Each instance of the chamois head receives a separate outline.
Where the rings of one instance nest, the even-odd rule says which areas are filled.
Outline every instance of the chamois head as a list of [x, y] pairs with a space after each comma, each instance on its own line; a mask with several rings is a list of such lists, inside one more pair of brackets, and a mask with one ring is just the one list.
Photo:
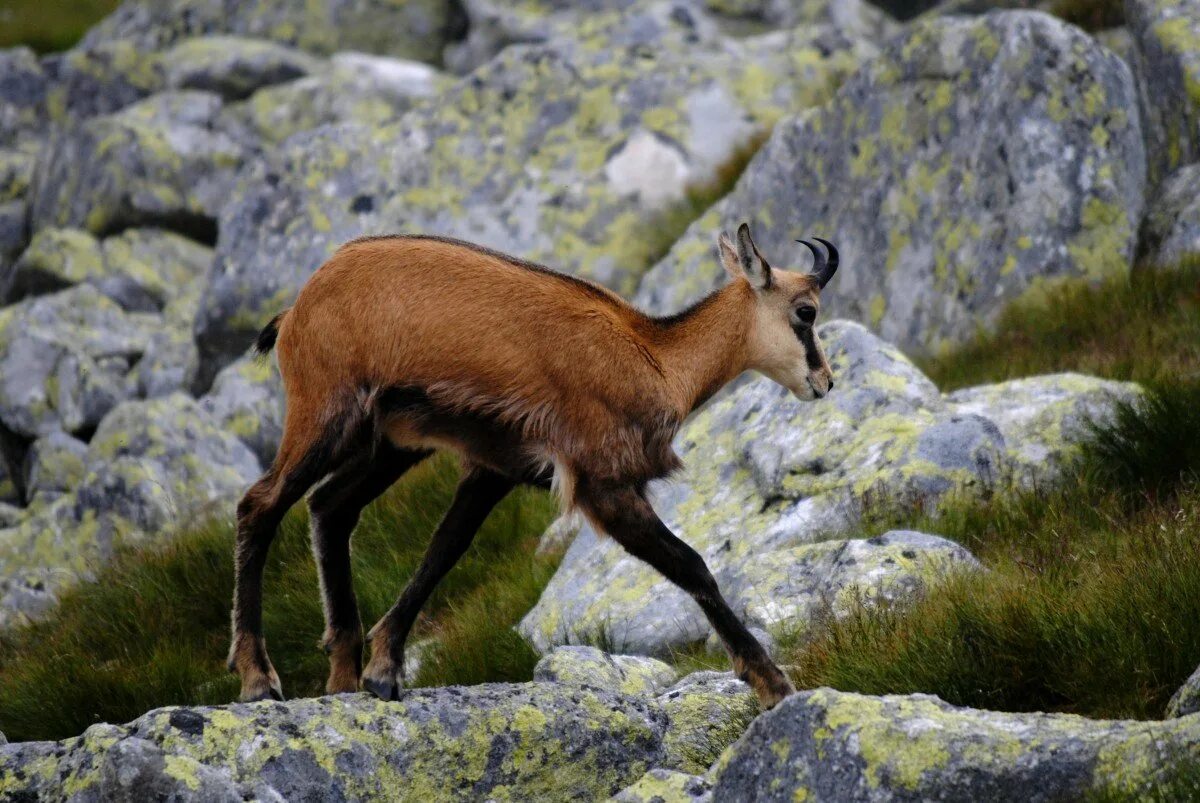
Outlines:
[[828, 248], [828, 256], [810, 242], [801, 240], [815, 255], [814, 271], [805, 273], [773, 268], [756, 247], [746, 223], [737, 229], [736, 246], [722, 233], [717, 246], [726, 272], [735, 280], [747, 282], [754, 291], [755, 302], [749, 332], [749, 367], [790, 390], [800, 400], [813, 400], [825, 396], [833, 387], [832, 373], [815, 329], [819, 308], [819, 293], [833, 275], [838, 265], [838, 253], [831, 243], [816, 238]]

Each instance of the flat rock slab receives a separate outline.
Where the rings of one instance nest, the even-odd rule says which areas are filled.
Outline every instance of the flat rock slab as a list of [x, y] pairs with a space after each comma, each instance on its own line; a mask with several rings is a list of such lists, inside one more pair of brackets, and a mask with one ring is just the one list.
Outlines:
[[151, 712], [126, 726], [96, 725], [76, 739], [0, 746], [0, 797], [64, 795], [79, 801], [104, 800], [152, 789], [178, 800], [239, 799], [242, 794], [297, 800], [396, 800], [400, 801], [598, 799], [609, 796], [644, 774], [659, 757], [666, 718], [652, 700], [569, 685], [533, 683], [411, 690], [397, 703], [384, 703], [362, 693], [282, 703], [241, 704], [207, 708], [166, 708]]
[[874, 697], [822, 689], [796, 694], [754, 722], [743, 736], [709, 771], [713, 800], [791, 801], [796, 800], [881, 801], [911, 800], [1010, 801], [1017, 803], [1084, 799], [1091, 795], [1117, 799], [1140, 799], [1179, 761], [1193, 761], [1200, 752], [1200, 715], [1159, 722], [1092, 720], [1067, 714], [1003, 713], [956, 707], [930, 695]]

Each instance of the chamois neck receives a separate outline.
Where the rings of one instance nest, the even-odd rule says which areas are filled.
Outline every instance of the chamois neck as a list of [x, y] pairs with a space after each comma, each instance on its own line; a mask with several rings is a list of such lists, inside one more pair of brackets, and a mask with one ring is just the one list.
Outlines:
[[658, 327], [656, 349], [668, 379], [675, 391], [677, 405], [681, 418], [686, 416], [746, 369], [750, 311], [754, 302], [753, 291], [745, 282], [732, 282], [680, 313], [656, 319]]

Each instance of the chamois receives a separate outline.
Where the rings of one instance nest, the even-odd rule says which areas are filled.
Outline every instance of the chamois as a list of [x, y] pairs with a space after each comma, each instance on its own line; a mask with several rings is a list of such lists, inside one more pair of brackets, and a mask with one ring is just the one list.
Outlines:
[[[403, 650], [415, 617], [435, 586], [463, 554], [488, 513], [519, 483], [557, 489], [565, 509], [580, 509], [595, 527], [694, 597], [723, 641], [736, 670], [768, 709], [795, 689], [724, 600], [701, 556], [664, 526], [646, 499], [647, 484], [681, 467], [671, 441], [687, 415], [746, 369], [759, 371], [804, 400], [822, 398], [833, 386], [832, 374], [814, 327], [821, 291], [838, 267], [837, 249], [822, 239], [829, 256], [807, 240], [816, 262], [811, 274], [771, 268], [742, 223], [733, 242], [720, 234], [717, 253], [731, 281], [682, 313], [658, 318], [646, 315], [603, 287], [469, 243], [432, 236], [367, 237], [343, 245], [308, 281], [292, 307], [267, 324], [255, 346], [264, 355], [275, 346], [287, 399], [283, 438], [274, 462], [238, 504], [233, 636], [228, 667], [240, 675], [242, 701], [283, 696], [262, 635], [261, 579], [270, 543], [285, 512], [314, 486], [308, 502], [326, 622], [323, 644], [331, 663], [327, 692], [349, 692], [362, 687], [385, 699], [396, 699], [403, 687]], [[362, 628], [351, 578], [349, 540], [362, 508], [437, 448], [459, 453], [464, 469], [452, 503], [433, 535], [425, 556], [394, 606], [370, 631], [371, 659], [362, 669]]]

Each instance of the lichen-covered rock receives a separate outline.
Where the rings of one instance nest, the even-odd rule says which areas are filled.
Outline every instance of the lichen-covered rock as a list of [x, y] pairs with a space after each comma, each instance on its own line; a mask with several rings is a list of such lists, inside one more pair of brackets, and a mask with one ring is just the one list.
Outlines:
[[21, 501], [21, 496], [18, 490], [17, 483], [10, 471], [7, 460], [0, 454], [0, 530], [14, 525], [20, 515], [20, 509], [15, 505]]
[[801, 24], [831, 24], [844, 33], [879, 40], [890, 34], [896, 27], [889, 16], [878, 8], [882, 4], [850, 0], [846, 2], [829, 2], [825, 0], [704, 0], [705, 7], [712, 13], [734, 21], [749, 22], [775, 27], [789, 27]]
[[1139, 85], [1151, 180], [1156, 183], [1178, 168], [1200, 158], [1200, 3], [1195, 0], [1125, 0], [1127, 26], [1134, 40], [1133, 63]]
[[105, 274], [103, 251], [100, 241], [88, 232], [77, 229], [61, 229], [50, 227], [37, 232], [8, 275], [0, 278], [0, 298], [10, 302], [29, 296], [50, 293]]
[[298, 3], [293, 0], [269, 0], [253, 3], [231, 3], [226, 0], [127, 0], [112, 14], [90, 30], [83, 40], [85, 46], [116, 40], [126, 41], [148, 51], [162, 50], [184, 37], [227, 34], [274, 40], [323, 55], [343, 50], [360, 50], [437, 63], [447, 40], [456, 35], [462, 23], [455, 3], [448, 0], [316, 0]]
[[[102, 242], [88, 232], [78, 229], [51, 228], [39, 230], [13, 268], [7, 296], [11, 300], [48, 293], [79, 284], [90, 284], [127, 311], [165, 312], [172, 302], [189, 295], [197, 301], [203, 277], [212, 261], [212, 250], [178, 234], [159, 229], [129, 229]], [[188, 323], [194, 314], [192, 309], [188, 314]]]
[[272, 360], [243, 357], [222, 370], [216, 377], [211, 389], [200, 401], [202, 406], [222, 428], [236, 436], [254, 452], [263, 466], [269, 466], [274, 460], [282, 433], [284, 410], [284, 397], [281, 379]]
[[25, 483], [26, 495], [35, 505], [57, 497], [76, 487], [84, 477], [88, 447], [86, 443], [63, 432], [54, 432], [36, 440], [30, 447], [26, 460], [28, 468]]
[[229, 126], [249, 139], [276, 144], [301, 131], [308, 131], [326, 124], [349, 122], [378, 127], [394, 122], [418, 102], [435, 96], [449, 85], [450, 78], [421, 62], [348, 52], [334, 55], [326, 66], [301, 79], [259, 90], [243, 102], [227, 106], [223, 114]]
[[1200, 753], [1200, 716], [1158, 722], [1091, 720], [1068, 714], [1011, 714], [954, 707], [931, 695], [873, 697], [820, 689], [796, 694], [756, 720], [708, 774], [714, 800], [782, 801], [834, 799], [848, 801], [927, 800], [1051, 801], [1103, 796], [1107, 799], [1143, 799], [1171, 768], [1172, 759], [1194, 760]]
[[581, 684], [627, 694], [654, 694], [669, 686], [677, 674], [673, 667], [655, 659], [642, 656], [611, 655], [594, 647], [580, 646], [562, 646], [543, 657], [535, 667], [533, 677], [535, 681]]
[[1153, 197], [1142, 225], [1140, 248], [1144, 264], [1152, 268], [1168, 269], [1177, 267], [1183, 259], [1200, 254], [1200, 164], [1190, 164], [1178, 169], [1164, 180]]
[[860, 606], [895, 602], [915, 596], [948, 572], [978, 568], [978, 562], [966, 549], [944, 538], [913, 531], [892, 531], [873, 538], [821, 542], [768, 552], [751, 562], [732, 579], [728, 593], [743, 601], [744, 617], [767, 628], [786, 626], [794, 633], [802, 632], [808, 624], [827, 614], [842, 615]]
[[149, 401], [129, 401], [115, 408], [100, 422], [84, 456], [84, 477], [78, 485], [48, 504], [36, 507], [14, 528], [0, 531], [0, 579], [7, 581], [0, 590], [0, 625], [43, 612], [60, 590], [96, 571], [121, 543], [163, 543], [181, 530], [212, 518], [231, 519], [236, 500], [262, 471], [251, 450], [222, 428], [192, 398], [178, 393]]
[[[1108, 415], [1116, 403], [1137, 398], [1137, 386], [1062, 374], [942, 394], [907, 358], [857, 324], [835, 320], [820, 329], [837, 384], [836, 390], [818, 403], [802, 404], [765, 379], [745, 382], [699, 411], [682, 429], [675, 445], [686, 466], [676, 480], [654, 489], [655, 506], [666, 523], [702, 554], [734, 609], [752, 625], [801, 630], [833, 600], [836, 611], [854, 598], [912, 590], [943, 565], [969, 566], [971, 558], [949, 542], [919, 534], [892, 534], [880, 541], [827, 543], [856, 525], [866, 501], [911, 502], [931, 508], [950, 490], [978, 488], [1013, 479], [1049, 484], [1076, 453], [1084, 417]], [[540, 599], [519, 627], [538, 649], [600, 636], [628, 652], [655, 654], [705, 638], [711, 629], [693, 600], [585, 524]], [[854, 555], [856, 563], [838, 569], [839, 556]]]
[[1129, 268], [1143, 205], [1145, 158], [1133, 84], [1127, 65], [1073, 26], [1036, 12], [995, 12], [979, 18], [938, 17], [916, 23], [844, 84], [830, 104], [781, 122], [728, 197], [694, 223], [663, 260], [643, 279], [637, 300], [656, 312], [673, 311], [719, 284], [723, 273], [713, 255], [714, 231], [752, 217], [757, 242], [773, 260], [804, 266], [810, 257], [792, 238], [814, 233], [838, 244], [844, 265], [821, 298], [827, 311], [863, 322], [907, 350], [930, 350], [973, 334], [1008, 301], [1049, 278], [1118, 276]]
[[32, 134], [44, 123], [46, 112], [45, 100], [47, 88], [47, 78], [34, 53], [29, 48], [20, 47], [0, 51], [0, 148], [14, 145], [19, 139]]
[[[754, 142], [781, 113], [823, 101], [869, 46], [829, 36], [819, 27], [775, 35], [770, 41], [718, 39], [690, 43], [691, 19], [647, 14], [627, 18], [607, 16], [590, 22], [604, 34], [557, 39], [543, 45], [510, 48], [438, 97], [438, 103], [418, 106], [386, 129], [348, 125], [296, 135], [255, 169], [246, 171], [220, 219], [219, 257], [196, 331], [204, 360], [218, 365], [244, 350], [255, 332], [291, 300], [314, 270], [344, 241], [368, 233], [423, 232], [460, 237], [629, 290], [673, 232], [664, 229], [663, 216], [684, 207], [687, 188], [712, 182], [725, 163]], [[650, 187], [636, 167], [649, 163], [670, 168]], [[653, 37], [643, 43], [638, 20], [654, 19]], [[641, 43], [621, 44], [623, 35]]]
[[215, 126], [222, 105], [219, 96], [197, 91], [163, 92], [111, 115], [93, 118], [58, 132], [42, 152], [34, 178], [34, 201], [30, 214], [34, 229], [52, 226], [82, 228], [99, 235], [129, 227], [161, 225], [204, 238], [211, 237], [218, 210], [227, 203], [234, 176], [245, 156], [243, 147]]
[[50, 78], [46, 99], [47, 112], [50, 120], [65, 125], [85, 118], [116, 112], [163, 88], [164, 78], [160, 55], [152, 50], [140, 47], [132, 41], [107, 41], [81, 45], [65, 53], [49, 57], [44, 61]]
[[37, 742], [0, 747], [0, 796], [53, 796], [68, 788], [81, 800], [106, 799], [114, 779], [105, 772], [121, 765], [108, 757], [141, 754], [131, 765], [154, 788], [194, 795], [200, 788], [251, 794], [259, 799], [440, 801], [445, 800], [597, 800], [611, 795], [643, 775], [658, 759], [665, 719], [652, 700], [573, 686], [538, 683], [410, 690], [398, 703], [381, 702], [368, 695], [344, 695], [288, 702], [204, 708], [166, 708], [153, 711], [125, 726], [96, 725], [80, 737], [59, 743]]
[[30, 439], [59, 430], [75, 433], [93, 428], [110, 409], [133, 394], [124, 377], [144, 351], [155, 321], [147, 316], [129, 315], [90, 286], [81, 286], [0, 309], [0, 422], [18, 436]]
[[690, 674], [658, 696], [657, 700], [667, 715], [668, 724], [663, 743], [663, 756], [658, 763], [660, 767], [681, 772], [699, 774], [705, 772], [730, 744], [738, 739], [760, 711], [757, 699], [748, 686], [728, 672], [703, 671]]
[[75, 492], [80, 502], [119, 516], [147, 534], [170, 533], [214, 515], [227, 520], [232, 517], [232, 503], [261, 472], [259, 463], [249, 448], [223, 430], [206, 414], [200, 404], [184, 394], [177, 393], [155, 400], [127, 402], [113, 410], [100, 424], [89, 444], [87, 459], [89, 475]]
[[233, 36], [208, 36], [183, 39], [163, 55], [166, 86], [173, 89], [192, 89], [213, 92], [228, 100], [236, 100], [246, 98], [261, 88], [294, 80], [318, 69], [319, 61], [307, 54], [272, 41]]
[[4, 298], [4, 286], [15, 259], [28, 243], [29, 237], [28, 223], [29, 201], [27, 196], [39, 145], [31, 142], [25, 142], [13, 148], [0, 148], [0, 303]]
[[620, 792], [611, 799], [613, 803], [703, 803], [711, 799], [710, 793], [711, 787], [703, 777], [666, 769], [653, 769], [633, 784]]
[[1169, 718], [1184, 716], [1200, 712], [1200, 666], [1173, 695], [1168, 704], [1165, 715]]
[[477, 68], [507, 46], [514, 44], [542, 43], [554, 39], [595, 35], [597, 17], [618, 12], [627, 18], [642, 15], [645, 22], [626, 27], [625, 31], [650, 39], [645, 30], [654, 24], [654, 18], [668, 15], [689, 19], [701, 38], [716, 32], [719, 25], [740, 31], [760, 33], [767, 29], [785, 29], [800, 26], [826, 26], [840, 36], [877, 42], [887, 36], [893, 28], [885, 14], [864, 0], [843, 0], [833, 3], [822, 0], [708, 0], [704, 2], [645, 0], [589, 0], [585, 3], [569, 3], [552, 0], [464, 0], [463, 6], [469, 21], [466, 38], [446, 46], [445, 65], [454, 72], [465, 73]]
[[1054, 474], [1077, 456], [1075, 445], [1087, 435], [1089, 423], [1102, 424], [1110, 423], [1117, 404], [1134, 402], [1139, 396], [1138, 388], [1130, 383], [1118, 383], [1080, 374], [1063, 373], [1019, 379], [959, 390], [947, 395], [946, 400], [957, 413], [985, 416], [999, 427], [1006, 446], [1006, 469], [1015, 481], [1028, 484]]

